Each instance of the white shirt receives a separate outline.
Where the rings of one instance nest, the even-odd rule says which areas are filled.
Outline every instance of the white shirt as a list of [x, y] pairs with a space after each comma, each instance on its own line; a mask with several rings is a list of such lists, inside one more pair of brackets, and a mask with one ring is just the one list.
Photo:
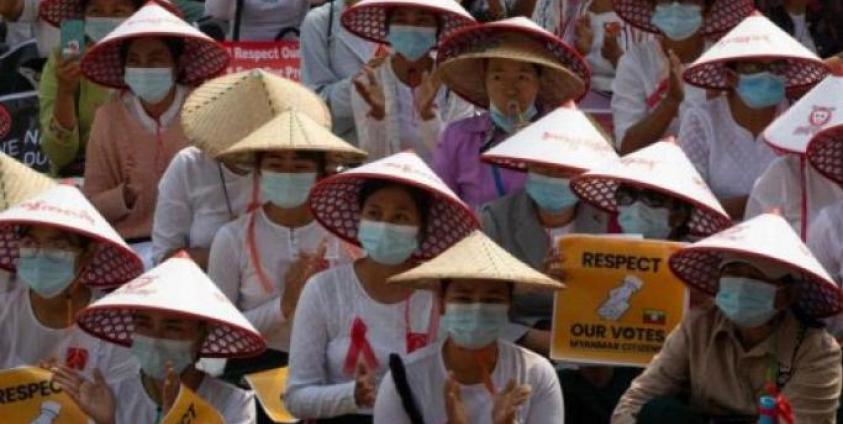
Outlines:
[[[326, 241], [326, 258], [331, 266], [349, 262], [351, 257], [340, 240], [328, 232], [316, 220], [300, 228], [292, 229], [270, 222], [263, 209], [259, 208], [254, 214], [248, 214], [224, 226], [214, 240], [210, 253], [208, 275], [265, 338], [270, 348], [287, 352], [290, 344], [291, 320], [287, 320], [282, 313], [280, 300], [284, 293], [284, 278], [289, 268], [299, 257], [299, 252], [313, 253], [317, 251], [321, 242]], [[255, 244], [264, 273], [272, 285], [272, 291], [266, 292], [258, 276], [247, 242], [248, 226], [253, 215], [255, 220]]]
[[0, 370], [22, 366], [36, 366], [41, 362], [52, 358], [77, 370], [91, 378], [93, 369], [99, 369], [105, 378], [111, 382], [136, 372], [137, 368], [129, 350], [121, 346], [98, 339], [79, 329], [75, 324], [65, 329], [55, 329], [44, 326], [36, 317], [31, 304], [28, 288], [21, 282], [14, 291], [0, 294]]
[[[636, 124], [649, 115], [654, 108], [658, 106], [660, 97], [656, 95], [662, 83], [667, 84], [669, 73], [669, 63], [657, 39], [653, 39], [627, 46], [627, 51], [619, 60], [612, 87], [613, 96], [611, 102], [615, 134], [615, 144], [619, 148], [627, 131]], [[690, 105], [704, 101], [706, 97], [705, 90], [685, 83], [684, 88], [685, 97], [679, 109], [678, 117], [673, 120], [664, 135], [677, 135], [679, 131], [679, 124], [683, 115]], [[665, 84], [664, 91], [669, 86]]]
[[23, 9], [17, 22], [22, 24], [27, 23], [32, 24], [32, 30], [35, 35], [39, 52], [42, 57], [46, 57], [51, 53], [53, 49], [59, 46], [60, 40], [60, 29], [51, 25], [39, 17], [39, 7], [42, 0], [24, 0], [23, 5]]
[[[800, 157], [796, 155], [786, 155], [774, 160], [758, 179], [753, 188], [746, 207], [745, 218], [748, 219], [775, 209], [788, 221], [797, 233], [803, 235], [820, 212], [826, 207], [843, 200], [843, 191], [838, 184], [828, 179], [806, 162], [803, 174]], [[807, 221], [803, 222], [803, 210], [807, 211]], [[806, 189], [802, 189], [803, 175]]]
[[[274, 41], [281, 31], [288, 28], [298, 29], [309, 9], [309, 0], [245, 0], [243, 4], [239, 40], [244, 41]], [[230, 21], [230, 28], [234, 28], [236, 0], [206, 0], [205, 5], [205, 15], [222, 20]]]
[[[354, 396], [354, 376], [344, 373], [344, 365], [351, 341], [350, 331], [355, 318], [362, 320], [367, 327], [366, 338], [378, 362], [376, 373], [378, 382], [387, 371], [389, 353], [407, 354], [407, 332], [427, 332], [428, 324], [436, 302], [432, 292], [423, 290], [415, 291], [407, 301], [391, 304], [383, 304], [370, 298], [355, 273], [353, 264], [336, 267], [316, 275], [307, 283], [299, 301], [293, 325], [288, 384], [285, 400], [286, 406], [293, 415], [300, 418], [325, 418], [348, 414], [372, 412], [356, 407]], [[409, 323], [404, 319], [409, 316]]]
[[[217, 410], [223, 418], [226, 424], [254, 424], [256, 420], [256, 409], [253, 391], [246, 391], [221, 381], [205, 375], [195, 393]], [[112, 388], [116, 402], [115, 420], [117, 424], [157, 423], [163, 416], [158, 406], [149, 396], [143, 386], [140, 374], [137, 372], [113, 384]]]
[[[496, 390], [504, 388], [511, 379], [518, 384], [527, 384], [532, 389], [529, 398], [518, 410], [515, 421], [520, 424], [553, 424], [564, 423], [564, 402], [561, 388], [553, 366], [544, 358], [528, 350], [503, 341], [498, 341], [498, 359], [491, 374], [491, 380]], [[442, 354], [443, 343], [436, 343], [406, 358], [405, 363], [407, 380], [423, 416], [427, 423], [446, 423], [447, 419], [444, 395], [444, 389], [447, 373]], [[393, 424], [410, 423], [395, 386], [392, 374], [388, 373], [381, 384], [376, 400], [374, 415], [374, 424]], [[475, 424], [491, 424], [493, 403], [491, 395], [483, 384], [461, 385], [460, 392], [468, 422]]]
[[368, 161], [380, 159], [409, 149], [413, 150], [429, 164], [432, 159], [432, 154], [441, 133], [449, 123], [472, 116], [474, 112], [473, 106], [443, 86], [437, 95], [435, 102], [435, 118], [426, 121], [422, 119], [414, 103], [413, 89], [399, 80], [392, 67], [390, 59], [378, 66], [376, 75], [383, 90], [385, 105], [385, 118], [379, 121], [369, 116], [370, 107], [356, 89], [352, 87], [351, 98], [358, 138], [359, 146], [369, 153]]
[[797, 15], [788, 13], [794, 26], [793, 37], [809, 50], [816, 53], [817, 51], [814, 41], [806, 22], [806, 15], [804, 14]]
[[217, 231], [226, 223], [243, 213], [247, 208], [251, 195], [252, 174], [240, 175], [233, 172], [198, 149], [191, 146], [183, 149], [175, 155], [159, 182], [158, 195], [153, 223], [152, 237], [154, 258], [156, 263], [160, 262], [166, 255], [180, 248], [209, 248]]
[[681, 147], [715, 195], [720, 199], [726, 199], [749, 195], [756, 181], [777, 156], [773, 149], [763, 141], [763, 134], [755, 137], [746, 129], [740, 126], [733, 118], [726, 95], [722, 95], [707, 101], [688, 110], [682, 120], [679, 141]]
[[[843, 280], [843, 201], [841, 201], [822, 209], [810, 225], [807, 242], [808, 247], [816, 258], [839, 286]], [[827, 319], [829, 333], [838, 338], [843, 337], [843, 313]]]

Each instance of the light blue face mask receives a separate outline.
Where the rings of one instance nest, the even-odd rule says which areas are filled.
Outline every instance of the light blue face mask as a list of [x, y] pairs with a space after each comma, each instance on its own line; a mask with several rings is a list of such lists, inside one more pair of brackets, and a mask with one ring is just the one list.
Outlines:
[[575, 196], [570, 188], [569, 180], [564, 178], [555, 178], [530, 172], [529, 171], [525, 189], [529, 197], [537, 204], [540, 209], [554, 213], [558, 213], [564, 209], [574, 206], [578, 202], [578, 198]]
[[387, 265], [396, 265], [404, 262], [418, 249], [418, 227], [392, 224], [362, 219], [358, 231], [358, 239], [369, 257], [376, 262]]
[[491, 304], [473, 303], [469, 304], [447, 303], [445, 312], [440, 321], [440, 326], [458, 346], [467, 349], [477, 350], [487, 346], [497, 340], [508, 322], [508, 304]]
[[654, 208], [646, 205], [640, 201], [636, 201], [632, 205], [619, 207], [618, 221], [624, 233], [629, 234], [642, 234], [645, 238], [650, 239], [663, 240], [668, 238], [671, 232], [669, 221], [670, 211], [666, 208]]
[[76, 263], [77, 255], [68, 251], [57, 249], [40, 249], [20, 248], [17, 270], [18, 277], [40, 296], [47, 299], [56, 297], [70, 285], [76, 276]]
[[85, 17], [84, 28], [86, 36], [92, 41], [97, 42], [104, 38], [126, 20], [126, 18], [91, 17]]
[[148, 104], [158, 104], [168, 95], [174, 84], [172, 68], [145, 68], [125, 67], [124, 80], [133, 93]]
[[761, 326], [774, 317], [777, 312], [775, 308], [775, 301], [778, 290], [774, 285], [754, 279], [739, 277], [721, 277], [719, 284], [719, 289], [715, 299], [715, 304], [726, 317], [737, 325], [744, 328], [752, 328]]
[[298, 207], [305, 203], [312, 187], [315, 183], [317, 176], [316, 172], [304, 173], [281, 173], [262, 170], [260, 180], [260, 187], [262, 199], [269, 202], [282, 209], [289, 209]]
[[784, 99], [786, 92], [786, 85], [784, 77], [773, 74], [767, 71], [746, 75], [740, 75], [736, 91], [744, 103], [751, 108], [758, 109], [772, 107], [778, 104]]
[[417, 61], [435, 47], [437, 39], [437, 29], [432, 27], [421, 27], [405, 25], [391, 25], [387, 36], [387, 40], [396, 52], [405, 58], [412, 62]]
[[675, 1], [669, 4], [662, 4], [656, 5], [655, 11], [651, 18], [651, 23], [655, 26], [670, 39], [676, 41], [684, 40], [697, 33], [703, 24], [702, 9], [699, 5], [686, 5]]
[[516, 130], [521, 122], [530, 122], [538, 113], [535, 103], [531, 104], [529, 108], [519, 117], [518, 115], [509, 115], [502, 112], [492, 103], [490, 107], [490, 116], [495, 125], [504, 131], [508, 134], [513, 134]]
[[166, 363], [169, 362], [177, 375], [182, 373], [187, 367], [196, 362], [193, 356], [192, 349], [192, 342], [184, 340], [176, 340], [155, 338], [134, 334], [132, 337], [133, 342], [131, 348], [131, 352], [140, 365], [144, 373], [148, 376], [158, 380], [163, 380], [166, 376]]

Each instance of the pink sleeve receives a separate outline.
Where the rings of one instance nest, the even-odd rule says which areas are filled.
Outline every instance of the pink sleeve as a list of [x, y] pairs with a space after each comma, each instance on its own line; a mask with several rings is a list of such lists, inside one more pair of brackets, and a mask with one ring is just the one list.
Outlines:
[[107, 112], [110, 106], [106, 105], [97, 111], [92, 127], [90, 139], [87, 144], [83, 191], [91, 202], [106, 219], [112, 224], [126, 216], [130, 212], [123, 196], [125, 182], [119, 169], [120, 165], [117, 149], [109, 134], [111, 118]]

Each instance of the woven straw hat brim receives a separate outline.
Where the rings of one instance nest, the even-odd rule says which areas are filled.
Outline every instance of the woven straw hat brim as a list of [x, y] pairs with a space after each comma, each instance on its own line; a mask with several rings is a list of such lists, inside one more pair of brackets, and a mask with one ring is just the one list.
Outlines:
[[834, 315], [843, 310], [843, 292], [827, 279], [811, 271], [795, 265], [749, 251], [736, 249], [723, 249], [704, 247], [696, 247], [692, 245], [672, 255], [669, 260], [669, 265], [673, 273], [686, 284], [711, 296], [716, 296], [719, 286], [720, 268], [724, 255], [745, 257], [750, 264], [753, 260], [771, 262], [779, 266], [792, 269], [792, 274], [803, 275], [797, 301], [797, 308], [807, 315], [818, 318], [828, 317]]
[[38, 195], [51, 188], [57, 186], [53, 180], [21, 163], [0, 151], [0, 211], [5, 210], [14, 205]]
[[165, 9], [155, 3], [149, 3], [85, 53], [80, 64], [81, 69], [86, 78], [98, 84], [117, 89], [129, 89], [124, 80], [124, 64], [120, 54], [122, 46], [126, 43], [139, 38], [178, 38], [184, 41], [185, 47], [178, 61], [179, 76], [178, 81], [184, 85], [194, 86], [221, 73], [229, 64], [230, 56], [223, 46]]
[[[726, 32], [740, 23], [742, 19], [751, 14], [756, 9], [752, 0], [717, 0], [712, 6], [704, 20], [701, 30], [702, 35], [714, 35]], [[660, 30], [651, 23], [652, 16], [654, 7], [650, 0], [613, 0], [614, 11], [626, 22], [646, 32], [661, 34]]]
[[509, 282], [523, 289], [536, 290], [557, 290], [565, 288], [565, 285], [550, 278], [521, 262], [491, 240], [481, 232], [477, 230], [436, 257], [406, 272], [390, 278], [387, 282], [406, 284], [417, 288], [436, 289], [435, 283], [444, 279], [473, 279]]
[[228, 149], [235, 143], [245, 138], [277, 116], [288, 111], [300, 112], [326, 128], [331, 128], [331, 116], [328, 107], [317, 94], [297, 82], [260, 70], [254, 70], [223, 76], [209, 81], [192, 92], [185, 102], [181, 115], [182, 125], [188, 139], [197, 147], [213, 157]]
[[807, 156], [812, 166], [825, 176], [838, 184], [843, 185], [843, 124], [838, 126], [830, 127], [818, 133], [809, 144], [807, 150]]
[[[84, 19], [84, 9], [82, 5], [82, 0], [45, 0], [40, 2], [39, 11], [39, 17], [51, 25], [58, 28], [63, 20], [70, 19]], [[179, 16], [183, 15], [180, 9], [174, 4], [166, 0], [149, 0], [154, 1], [175, 15]]]
[[387, 16], [392, 10], [400, 8], [411, 8], [425, 10], [437, 16], [442, 24], [439, 34], [439, 40], [443, 39], [464, 27], [476, 24], [474, 19], [458, 2], [451, 0], [429, 0], [425, 1], [415, 0], [364, 0], [347, 9], [346, 9], [341, 18], [341, 22], [346, 29], [360, 37], [376, 43], [389, 44], [387, 40], [388, 30]]
[[361, 162], [366, 159], [367, 153], [351, 145], [335, 135], [329, 130], [304, 114], [296, 111], [287, 111], [276, 117], [255, 131], [220, 154], [217, 159], [223, 159], [229, 155], [236, 157], [245, 154], [250, 155], [249, 163], [255, 163], [254, 154], [262, 152], [285, 151], [306, 151], [328, 153], [334, 153], [350, 162]]
[[618, 208], [615, 196], [618, 186], [622, 184], [658, 192], [676, 199], [689, 203], [693, 208], [689, 226], [692, 234], [698, 236], [706, 236], [724, 230], [732, 225], [730, 218], [724, 212], [720, 212], [694, 198], [689, 197], [684, 193], [672, 190], [650, 183], [615, 175], [594, 173], [589, 172], [573, 179], [571, 183], [571, 189], [579, 198], [599, 208], [611, 213], [618, 213]]
[[490, 106], [485, 84], [485, 64], [488, 59], [508, 59], [534, 64], [542, 67], [539, 96], [539, 100], [547, 107], [554, 108], [571, 99], [578, 100], [588, 92], [591, 72], [588, 63], [573, 49], [558, 38], [521, 25], [517, 18], [510, 20], [464, 28], [441, 43], [437, 60], [437, 66], [444, 82], [448, 87], [470, 102], [484, 108]]

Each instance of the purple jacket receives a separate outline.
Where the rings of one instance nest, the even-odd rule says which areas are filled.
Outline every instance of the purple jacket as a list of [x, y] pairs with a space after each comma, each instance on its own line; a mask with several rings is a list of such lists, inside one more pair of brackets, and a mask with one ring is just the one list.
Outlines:
[[[486, 203], [523, 188], [526, 180], [526, 173], [492, 166], [480, 161], [480, 151], [489, 134], [492, 125], [488, 113], [454, 122], [446, 128], [434, 153], [433, 166], [434, 170], [453, 191], [474, 210]], [[501, 187], [498, 188], [495, 176], [495, 168], [499, 172]]]

